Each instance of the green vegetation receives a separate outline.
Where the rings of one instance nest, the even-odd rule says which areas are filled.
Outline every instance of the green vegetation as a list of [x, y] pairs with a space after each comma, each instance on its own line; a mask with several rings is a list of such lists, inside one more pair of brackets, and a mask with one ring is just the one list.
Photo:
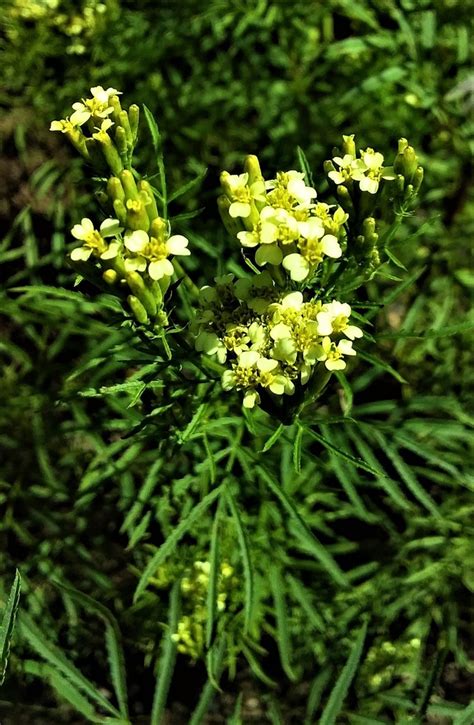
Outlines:
[[[6, 0], [2, 20], [0, 209], [5, 234], [0, 243], [0, 477], [2, 558], [0, 575], [1, 671], [7, 666], [0, 702], [1, 723], [292, 723], [354, 725], [413, 722], [467, 725], [474, 720], [472, 627], [474, 579], [472, 444], [472, 318], [469, 310], [474, 280], [468, 256], [474, 225], [474, 198], [469, 160], [473, 149], [473, 78], [468, 46], [470, 7], [460, 0], [369, 0], [285, 3], [268, 0], [197, 3], [42, 0]], [[321, 396], [290, 421], [266, 404], [242, 410], [242, 393], [222, 390], [217, 372], [176, 363], [179, 334], [153, 335], [135, 323], [125, 300], [92, 275], [76, 285], [77, 269], [67, 261], [74, 244], [69, 230], [87, 215], [98, 220], [95, 172], [49, 126], [95, 86], [120, 88], [125, 108], [135, 101], [142, 109], [135, 168], [166, 183], [173, 234], [186, 235], [192, 254], [181, 265], [199, 287], [218, 274], [242, 274], [241, 248], [221, 223], [217, 202], [220, 170], [239, 174], [247, 154], [258, 154], [266, 179], [287, 168], [311, 172], [320, 199], [337, 198], [322, 168], [343, 134], [355, 134], [359, 148], [373, 147], [392, 160], [401, 136], [415, 148], [426, 175], [416, 204], [386, 220], [390, 255], [377, 275], [365, 280], [351, 303], [365, 332], [348, 374], [334, 373]], [[175, 328], [196, 305], [189, 287], [172, 285]], [[152, 145], [153, 117], [160, 126]]]

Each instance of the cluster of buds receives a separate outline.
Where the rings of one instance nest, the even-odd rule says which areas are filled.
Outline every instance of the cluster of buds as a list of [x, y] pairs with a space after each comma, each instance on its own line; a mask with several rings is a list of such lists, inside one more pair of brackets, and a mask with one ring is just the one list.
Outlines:
[[[139, 323], [162, 327], [168, 320], [161, 304], [175, 270], [170, 258], [176, 255], [189, 255], [188, 241], [183, 235], [171, 235], [169, 222], [159, 215], [152, 186], [131, 168], [132, 156], [137, 137], [139, 111], [137, 106], [131, 106], [127, 111], [122, 108], [118, 97], [119, 92], [112, 88], [105, 89], [99, 86], [91, 89], [91, 97], [73, 104], [73, 112], [68, 119], [52, 122], [50, 130], [63, 132], [84, 157], [101, 168], [105, 165], [110, 175], [103, 191], [99, 192], [101, 201], [113, 211], [114, 217], [105, 219], [97, 230], [91, 220], [86, 218], [72, 228], [72, 236], [82, 244], [71, 252], [71, 260], [79, 265], [78, 269], [83, 274], [91, 265], [100, 270], [103, 280], [121, 295], [125, 292], [130, 310]], [[114, 138], [110, 135], [114, 128]]]
[[276, 280], [282, 280], [281, 267], [293, 281], [312, 280], [325, 258], [336, 259], [341, 258], [345, 241], [344, 225], [348, 217], [341, 207], [316, 201], [316, 190], [305, 183], [304, 174], [295, 170], [278, 172], [275, 179], [264, 180], [257, 157], [249, 155], [245, 162], [245, 172], [237, 176], [224, 171], [221, 175], [221, 183], [224, 193], [219, 200], [219, 208], [225, 225], [229, 232], [236, 235], [245, 253], [254, 252], [253, 260], [258, 267], [267, 266]]
[[344, 369], [346, 365], [345, 357], [356, 355], [352, 340], [362, 337], [362, 329], [350, 323], [351, 307], [346, 303], [332, 301], [325, 303], [310, 294], [306, 301], [301, 291], [288, 292], [278, 289], [269, 272], [265, 271], [249, 279], [234, 280], [232, 275], [215, 278], [216, 286], [204, 286], [200, 292], [202, 308], [194, 323], [196, 349], [213, 357], [220, 363], [227, 366], [221, 378], [224, 390], [236, 389], [243, 392], [243, 405], [249, 409], [261, 402], [262, 395], [277, 398], [284, 395], [293, 395], [298, 384], [305, 386], [311, 379], [328, 377], [331, 372]]
[[[210, 565], [208, 561], [195, 561], [192, 566], [186, 572], [181, 581], [182, 604], [184, 613], [178, 622], [177, 629], [171, 636], [176, 643], [178, 651], [196, 660], [202, 653], [204, 648], [207, 613], [206, 601], [209, 584]], [[224, 612], [228, 606], [229, 591], [235, 584], [234, 570], [227, 562], [221, 562], [217, 588], [217, 611]]]

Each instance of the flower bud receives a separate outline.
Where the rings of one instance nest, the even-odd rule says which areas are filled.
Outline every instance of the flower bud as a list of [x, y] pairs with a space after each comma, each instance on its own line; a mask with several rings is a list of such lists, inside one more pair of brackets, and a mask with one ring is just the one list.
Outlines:
[[163, 299], [163, 292], [157, 280], [151, 280], [149, 284], [150, 290], [153, 295], [157, 305], [157, 308], [161, 306]]
[[128, 154], [128, 149], [126, 133], [122, 126], [117, 126], [115, 132], [115, 140], [119, 154], [126, 162]]
[[257, 181], [263, 181], [263, 177], [260, 166], [257, 156], [253, 155], [249, 155], [245, 158], [244, 165], [244, 171], [248, 173], [249, 177], [248, 184], [251, 185]]
[[349, 135], [343, 135], [343, 141], [342, 148], [343, 154], [349, 154], [355, 157], [356, 153], [356, 147], [354, 139], [354, 134]]
[[128, 115], [126, 111], [122, 110], [119, 114], [119, 118], [118, 125], [124, 129], [126, 136], [127, 142], [131, 147], [133, 143], [133, 139], [130, 125]]
[[119, 176], [121, 182], [124, 190], [126, 199], [137, 200], [139, 199], [137, 186], [134, 178], [132, 173], [128, 170], [122, 170]]
[[133, 313], [137, 321], [142, 324], [148, 324], [149, 320], [147, 313], [144, 307], [140, 301], [137, 297], [133, 295], [128, 295], [127, 300]]
[[414, 193], [417, 194], [421, 186], [424, 176], [424, 171], [422, 167], [418, 165], [418, 167], [414, 174], [412, 182], [414, 190]]
[[415, 152], [412, 146], [409, 146], [406, 139], [403, 138], [399, 140], [398, 149], [398, 153], [394, 162], [394, 169], [397, 174], [403, 175], [408, 183], [411, 183], [414, 175], [418, 167], [418, 160]]
[[122, 185], [120, 181], [117, 177], [113, 176], [108, 179], [107, 186], [107, 192], [110, 199], [112, 203], [116, 200], [120, 200], [121, 202], [125, 202], [125, 194]]
[[115, 284], [119, 277], [117, 272], [113, 269], [108, 269], [104, 271], [102, 275], [103, 279], [107, 284], [111, 285]]
[[165, 220], [158, 216], [158, 217], [153, 220], [150, 226], [150, 236], [152, 236], [159, 241], [165, 241], [167, 237], [168, 230], [168, 226]]
[[113, 199], [113, 206], [115, 214], [121, 224], [125, 226], [127, 223], [127, 211], [123, 202], [121, 199]]
[[112, 111], [111, 117], [116, 125], [120, 124], [119, 117], [122, 110], [121, 104], [118, 95], [114, 95], [109, 98], [108, 104], [113, 108], [113, 113]]
[[140, 198], [144, 201], [146, 209], [150, 222], [152, 222], [155, 218], [159, 216], [158, 210], [156, 204], [155, 197], [151, 186], [147, 180], [141, 180], [138, 184], [138, 188], [140, 191]]
[[136, 104], [132, 104], [129, 109], [128, 113], [133, 142], [134, 143], [136, 142], [138, 134], [139, 118], [139, 108]]
[[155, 298], [151, 291], [147, 287], [142, 277], [138, 272], [134, 271], [127, 274], [126, 279], [128, 285], [136, 298], [138, 298], [148, 314], [151, 316], [155, 316], [157, 311], [157, 307]]
[[367, 246], [372, 248], [377, 244], [379, 237], [378, 233], [376, 231], [376, 223], [374, 217], [368, 217], [363, 221], [362, 228], [364, 241]]
[[99, 144], [104, 158], [107, 164], [114, 175], [119, 175], [123, 168], [122, 161], [118, 152], [114, 145], [113, 145], [109, 135], [105, 132], [100, 132], [94, 134], [94, 138]]
[[336, 169], [332, 161], [330, 160], [326, 160], [325, 162], [324, 160], [323, 166], [324, 172], [327, 174], [332, 171], [336, 171]]

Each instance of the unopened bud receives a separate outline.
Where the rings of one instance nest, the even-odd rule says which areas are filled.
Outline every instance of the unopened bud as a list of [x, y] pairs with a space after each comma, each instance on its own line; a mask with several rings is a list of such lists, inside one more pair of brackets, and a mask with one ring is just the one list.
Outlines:
[[118, 124], [124, 129], [126, 136], [127, 141], [131, 148], [133, 143], [133, 139], [130, 125], [128, 115], [126, 111], [122, 110], [119, 114], [119, 120]]
[[111, 285], [115, 284], [118, 279], [118, 273], [113, 269], [108, 269], [104, 271], [102, 275], [103, 279], [107, 284]]
[[128, 113], [133, 142], [134, 143], [136, 142], [138, 134], [139, 118], [139, 108], [136, 104], [132, 104], [129, 109]]
[[157, 309], [156, 301], [151, 291], [147, 287], [143, 279], [139, 273], [135, 271], [136, 272], [131, 272], [126, 275], [126, 279], [127, 283], [135, 297], [139, 299], [148, 314], [152, 317], [156, 315]]
[[138, 200], [139, 199], [137, 186], [134, 178], [132, 173], [128, 170], [122, 170], [119, 176], [121, 182], [125, 193], [126, 199]]
[[119, 153], [122, 159], [126, 160], [128, 155], [128, 149], [126, 133], [122, 126], [117, 126], [115, 132], [115, 140], [117, 147]]
[[118, 199], [114, 199], [113, 204], [114, 211], [116, 216], [122, 225], [126, 226], [127, 222], [127, 211], [124, 204], [122, 200]]
[[151, 222], [157, 217], [159, 216], [158, 210], [156, 204], [155, 196], [152, 188], [148, 181], [142, 180], [138, 183], [138, 187], [140, 192], [140, 198], [144, 201], [147, 213]]
[[343, 135], [343, 141], [342, 148], [343, 154], [349, 154], [355, 157], [356, 153], [356, 147], [354, 139], [354, 134], [349, 135]]
[[116, 200], [125, 201], [125, 194], [120, 180], [116, 177], [113, 176], [108, 179], [107, 186], [107, 192], [110, 199], [112, 203]]
[[160, 217], [156, 217], [152, 222], [150, 226], [150, 236], [152, 236], [159, 241], [165, 241], [167, 237], [168, 233], [168, 225], [166, 221]]
[[249, 185], [251, 185], [257, 181], [263, 181], [263, 177], [260, 166], [259, 161], [256, 155], [249, 155], [245, 158], [244, 165], [244, 171], [248, 173], [249, 177]]
[[133, 295], [128, 295], [127, 300], [134, 316], [137, 321], [142, 324], [147, 324], [149, 321], [147, 313], [144, 307], [140, 301], [137, 297]]

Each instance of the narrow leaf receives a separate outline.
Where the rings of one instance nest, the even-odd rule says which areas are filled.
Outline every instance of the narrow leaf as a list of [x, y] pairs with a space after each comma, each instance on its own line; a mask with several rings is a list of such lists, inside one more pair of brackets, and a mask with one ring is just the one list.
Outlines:
[[226, 490], [226, 497], [233, 517], [242, 556], [242, 561], [244, 573], [245, 587], [244, 620], [244, 632], [248, 633], [251, 624], [253, 612], [254, 590], [253, 568], [252, 565], [249, 546], [246, 532], [243, 526], [239, 510], [229, 487]]
[[14, 580], [7, 600], [0, 627], [0, 686], [4, 682], [8, 661], [10, 647], [14, 629], [16, 616], [19, 604], [21, 588], [21, 579], [19, 571], [16, 570]]
[[153, 700], [152, 711], [150, 721], [150, 725], [162, 725], [164, 712], [175, 665], [177, 645], [172, 638], [172, 634], [176, 633], [180, 616], [180, 596], [181, 580], [179, 579], [174, 584], [170, 594], [169, 612], [168, 619], [168, 631], [164, 634], [162, 642], [162, 650], [157, 670], [156, 682]]
[[338, 584], [342, 586], [347, 586], [348, 582], [344, 574], [330, 554], [311, 531], [294, 506], [288, 497], [282, 489], [263, 466], [258, 466], [257, 468], [262, 478], [274, 494], [280, 501], [283, 507], [289, 514], [295, 525], [295, 531], [300, 541], [309, 552], [320, 562], [323, 567]]
[[134, 595], [134, 601], [136, 602], [146, 588], [151, 577], [153, 577], [158, 567], [174, 550], [180, 540], [221, 493], [223, 484], [214, 489], [201, 500], [191, 511], [186, 518], [181, 521], [175, 528], [170, 535], [155, 553], [149, 562], [141, 576]]
[[345, 699], [352, 681], [356, 673], [359, 662], [361, 658], [367, 632], [368, 622], [364, 623], [357, 636], [348, 659], [331, 693], [318, 725], [335, 725], [338, 715], [341, 713]]

